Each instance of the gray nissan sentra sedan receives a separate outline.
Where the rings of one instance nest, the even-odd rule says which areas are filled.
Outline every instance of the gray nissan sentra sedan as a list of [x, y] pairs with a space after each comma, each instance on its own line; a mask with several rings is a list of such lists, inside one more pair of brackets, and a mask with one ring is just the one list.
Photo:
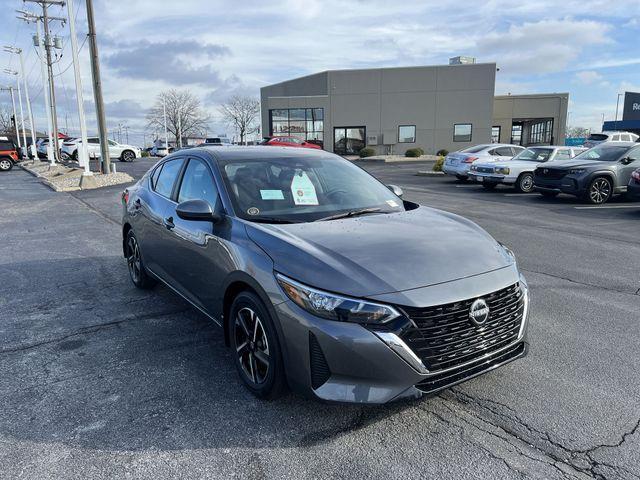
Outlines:
[[205, 148], [181, 151], [164, 158], [137, 183], [123, 192], [123, 250], [134, 285], [146, 289], [161, 281], [222, 327], [226, 343], [232, 349], [239, 374], [250, 391], [261, 398], [274, 398], [287, 388], [328, 401], [376, 403], [433, 393], [524, 356], [527, 350], [525, 336], [529, 304], [528, 288], [511, 251], [466, 218], [402, 200], [399, 187], [385, 186], [356, 165], [336, 155], [318, 150], [270, 147]]

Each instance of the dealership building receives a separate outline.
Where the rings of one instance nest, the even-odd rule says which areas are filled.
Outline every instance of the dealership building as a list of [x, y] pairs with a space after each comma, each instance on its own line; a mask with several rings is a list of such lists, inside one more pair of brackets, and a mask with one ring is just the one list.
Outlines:
[[261, 111], [262, 131], [265, 136], [291, 136], [321, 144], [325, 150], [344, 155], [355, 155], [365, 146], [373, 147], [378, 154], [394, 153], [402, 154], [409, 148], [420, 147], [431, 154], [443, 149], [450, 151], [481, 143], [499, 142], [523, 145], [546, 145], [564, 142], [568, 100], [568, 93], [495, 96], [496, 63], [460, 63], [451, 65], [326, 71], [267, 86], [261, 89]]

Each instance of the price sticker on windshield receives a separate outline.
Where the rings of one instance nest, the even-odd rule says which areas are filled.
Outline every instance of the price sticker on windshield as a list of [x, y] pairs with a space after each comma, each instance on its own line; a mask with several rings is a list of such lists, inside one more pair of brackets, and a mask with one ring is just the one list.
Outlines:
[[315, 187], [305, 171], [297, 170], [292, 180], [291, 186], [291, 190], [295, 206], [296, 205], [319, 205]]

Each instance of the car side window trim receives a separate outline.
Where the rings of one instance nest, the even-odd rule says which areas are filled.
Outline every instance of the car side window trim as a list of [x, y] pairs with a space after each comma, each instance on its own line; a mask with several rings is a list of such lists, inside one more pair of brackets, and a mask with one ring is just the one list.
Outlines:
[[216, 196], [217, 198], [216, 205], [212, 205], [211, 207], [219, 210], [222, 203], [219, 186], [211, 169], [207, 162], [202, 159], [198, 157], [188, 157], [184, 163], [181, 171], [179, 175], [179, 179], [176, 183], [174, 190], [173, 195], [175, 195], [175, 203], [177, 203], [179, 195], [180, 190], [182, 186], [185, 174], [188, 166], [192, 161], [202, 163], [205, 167], [210, 176], [212, 183], [216, 190]]
[[181, 160], [182, 164], [174, 182], [170, 196], [169, 198], [165, 196], [156, 191], [154, 184], [152, 189], [150, 190], [156, 195], [177, 205], [176, 199], [177, 193], [177, 187], [180, 182], [185, 169], [187, 162], [185, 157], [174, 157], [164, 161], [159, 165], [158, 165], [157, 169], [162, 169], [168, 162], [172, 161]]

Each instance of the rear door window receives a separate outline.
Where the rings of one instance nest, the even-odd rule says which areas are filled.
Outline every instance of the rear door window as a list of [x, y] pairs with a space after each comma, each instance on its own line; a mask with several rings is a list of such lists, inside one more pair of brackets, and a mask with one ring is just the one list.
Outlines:
[[496, 154], [500, 156], [506, 156], [510, 157], [514, 155], [513, 154], [511, 148], [512, 147], [499, 147], [495, 149]]
[[167, 198], [171, 198], [172, 191], [183, 163], [183, 159], [176, 159], [165, 162], [162, 166], [161, 170], [156, 181], [155, 188], [154, 187], [155, 192]]
[[558, 150], [555, 156], [555, 160], [567, 160], [572, 158], [570, 149], [558, 149]]
[[11, 142], [5, 141], [0, 141], [0, 150], [4, 151], [9, 150], [13, 150], [15, 149], [13, 144]]

